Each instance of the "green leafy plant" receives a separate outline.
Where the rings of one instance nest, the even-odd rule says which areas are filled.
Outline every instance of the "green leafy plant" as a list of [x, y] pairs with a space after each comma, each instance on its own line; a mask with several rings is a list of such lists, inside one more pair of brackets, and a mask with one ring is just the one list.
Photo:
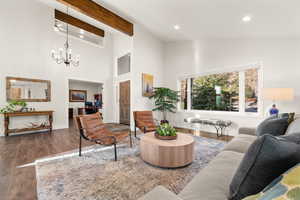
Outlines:
[[163, 120], [166, 121], [166, 116], [167, 112], [175, 113], [176, 111], [176, 103], [180, 101], [178, 92], [176, 91], [174, 91], [168, 88], [158, 87], [160, 88], [154, 88], [153, 95], [148, 98], [153, 99], [154, 99], [155, 105], [155, 109], [154, 107], [153, 111], [159, 111], [163, 113]]
[[27, 105], [27, 103], [23, 101], [13, 100], [11, 101], [10, 101], [8, 105], [0, 109], [0, 113], [15, 112], [21, 110], [16, 108], [21, 107], [21, 109], [25, 108]]
[[165, 124], [161, 124], [156, 130], [156, 133], [160, 135], [161, 136], [176, 136], [177, 134], [177, 133], [176, 129], [169, 124], [167, 123], [163, 123]]

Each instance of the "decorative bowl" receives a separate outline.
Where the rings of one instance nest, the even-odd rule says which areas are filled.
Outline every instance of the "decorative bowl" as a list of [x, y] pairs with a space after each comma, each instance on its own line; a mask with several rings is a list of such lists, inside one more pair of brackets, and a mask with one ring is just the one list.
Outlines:
[[177, 135], [173, 136], [162, 136], [155, 132], [155, 136], [157, 139], [164, 140], [176, 140], [177, 139]]

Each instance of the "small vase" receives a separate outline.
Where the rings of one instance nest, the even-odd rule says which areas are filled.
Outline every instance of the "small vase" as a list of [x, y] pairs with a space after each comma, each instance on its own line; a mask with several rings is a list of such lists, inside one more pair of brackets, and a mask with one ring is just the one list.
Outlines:
[[23, 106], [15, 106], [15, 112], [22, 112], [24, 108]]

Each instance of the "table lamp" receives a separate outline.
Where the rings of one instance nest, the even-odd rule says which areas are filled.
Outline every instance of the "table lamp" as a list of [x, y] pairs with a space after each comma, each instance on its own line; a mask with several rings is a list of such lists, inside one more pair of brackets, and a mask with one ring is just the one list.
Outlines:
[[272, 106], [269, 111], [270, 115], [277, 114], [279, 113], [279, 109], [276, 107], [276, 103], [280, 101], [293, 101], [294, 99], [294, 89], [292, 88], [265, 88], [264, 91], [264, 99], [269, 100], [270, 100], [273, 102]]

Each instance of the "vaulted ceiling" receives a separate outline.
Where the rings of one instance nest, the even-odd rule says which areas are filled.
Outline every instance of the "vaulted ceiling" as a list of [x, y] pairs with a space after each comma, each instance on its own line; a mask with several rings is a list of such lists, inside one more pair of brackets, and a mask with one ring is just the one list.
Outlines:
[[[93, 0], [99, 3], [132, 21], [141, 24], [153, 33], [165, 41], [188, 40], [194, 40], [204, 38], [253, 38], [288, 37], [300, 37], [300, 0]], [[242, 19], [246, 15], [252, 16], [252, 21], [247, 23], [243, 22]], [[178, 30], [174, 30], [174, 25], [178, 25], [182, 28]]]

